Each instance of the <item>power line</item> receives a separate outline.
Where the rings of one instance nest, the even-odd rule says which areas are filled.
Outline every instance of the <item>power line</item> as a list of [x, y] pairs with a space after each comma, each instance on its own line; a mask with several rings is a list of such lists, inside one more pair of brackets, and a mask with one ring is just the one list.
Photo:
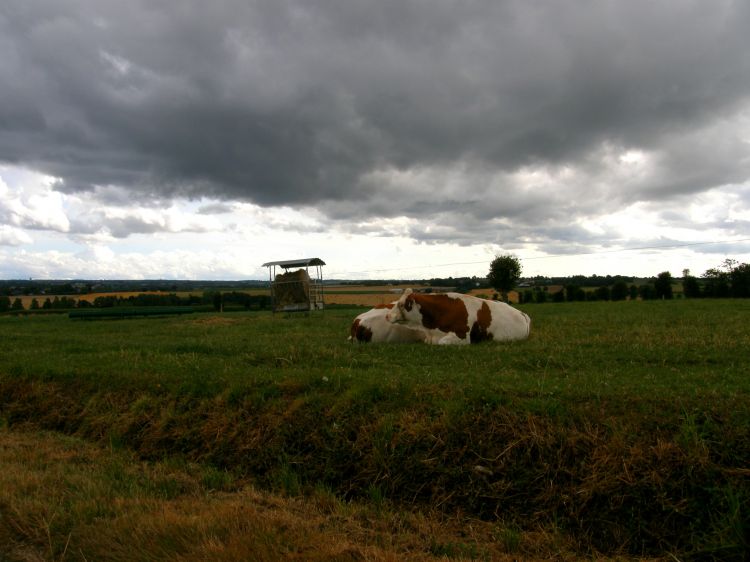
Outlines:
[[[573, 253], [555, 254], [523, 258], [525, 261], [549, 259], [564, 257], [573, 257], [591, 255], [609, 254], [645, 250], [652, 250], [675, 249], [707, 245], [726, 244], [730, 244], [750, 241], [750, 237], [741, 239], [704, 242], [682, 243], [664, 245], [646, 246], [615, 249], [616, 250], [605, 250]], [[468, 265], [487, 264], [487, 259], [482, 261], [460, 262], [414, 266], [346, 272], [346, 275], [350, 275], [368, 273], [378, 273], [392, 271], [399, 271], [446, 267]], [[332, 273], [336, 275], [344, 275], [341, 273]]]

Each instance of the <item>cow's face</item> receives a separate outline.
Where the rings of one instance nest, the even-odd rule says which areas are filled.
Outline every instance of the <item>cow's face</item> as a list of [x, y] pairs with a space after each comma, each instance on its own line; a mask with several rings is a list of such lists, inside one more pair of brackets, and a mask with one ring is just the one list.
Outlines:
[[392, 323], [407, 323], [417, 320], [418, 313], [415, 309], [414, 297], [411, 289], [406, 289], [404, 293], [391, 309], [386, 316], [387, 320]]

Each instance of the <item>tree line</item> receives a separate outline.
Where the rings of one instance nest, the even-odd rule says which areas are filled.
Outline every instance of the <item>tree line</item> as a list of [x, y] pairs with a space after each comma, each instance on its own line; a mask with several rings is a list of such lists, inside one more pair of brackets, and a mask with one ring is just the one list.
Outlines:
[[[561, 290], [550, 292], [548, 285], [539, 285], [518, 291], [520, 303], [530, 303], [610, 300], [614, 301], [639, 298], [643, 300], [660, 299], [671, 299], [675, 296], [673, 287], [676, 281], [668, 270], [645, 283], [636, 284], [630, 279], [619, 276], [613, 278], [596, 276], [589, 278], [578, 276], [567, 279]], [[689, 270], [683, 270], [681, 297], [689, 298], [750, 298], [750, 264], [739, 262], [733, 259], [727, 259], [718, 267], [707, 270], [700, 279], [691, 275]], [[517, 285], [522, 271], [520, 260], [512, 255], [497, 256], [491, 263], [488, 279], [492, 287], [499, 292], [502, 299], [507, 301], [507, 293]]]
[[[678, 281], [666, 270], [645, 283], [636, 284], [633, 277], [615, 276], [577, 276], [562, 278], [537, 277], [529, 280], [534, 286], [518, 287], [519, 302], [530, 303], [639, 299], [646, 300], [675, 298], [674, 286]], [[74, 298], [66, 295], [31, 299], [29, 308], [33, 311], [55, 311], [89, 307], [102, 308], [121, 306], [209, 306], [216, 310], [234, 309], [261, 310], [271, 309], [271, 297], [267, 295], [254, 295], [239, 291], [209, 290], [199, 295], [180, 296], [175, 293], [159, 294], [139, 294], [126, 297], [109, 295], [97, 297], [92, 301]], [[750, 264], [727, 258], [720, 266], [708, 270], [700, 277], [691, 276], [689, 269], [683, 270], [681, 295], [686, 298], [750, 298]], [[508, 291], [514, 289], [521, 278], [521, 262], [516, 256], [497, 256], [490, 265], [490, 271], [486, 279], [475, 277], [431, 279], [430, 286], [450, 286], [453, 291], [464, 292], [486, 283], [499, 292], [498, 297], [506, 299]], [[0, 312], [24, 311], [25, 307], [20, 297], [6, 294], [19, 289], [19, 281], [0, 282], [0, 304]], [[75, 288], [66, 284], [58, 284], [55, 291], [68, 291]], [[561, 285], [563, 290], [549, 291], [549, 285]]]
[[[29, 310], [34, 311], [54, 311], [89, 308], [168, 306], [209, 306], [216, 310], [234, 309], [257, 310], [271, 309], [271, 300], [269, 295], [254, 295], [242, 292], [205, 291], [202, 295], [180, 296], [174, 293], [164, 294], [141, 294], [124, 297], [111, 295], [97, 297], [91, 301], [64, 296], [47, 297], [43, 300], [33, 298], [30, 302]], [[0, 312], [17, 311], [26, 310], [20, 297], [0, 296]]]
[[254, 280], [226, 281], [192, 280], [78, 280], [71, 281], [62, 280], [0, 279], [0, 296], [32, 296], [36, 295], [65, 296], [87, 295], [91, 293], [154, 292], [161, 292], [168, 293], [177, 292], [230, 291], [240, 291], [268, 287], [268, 281]]
[[686, 297], [693, 298], [707, 297], [720, 298], [750, 298], [750, 264], [739, 262], [733, 259], [726, 259], [719, 267], [710, 269], [705, 272], [700, 280], [690, 275], [690, 270], [683, 270], [683, 292]]

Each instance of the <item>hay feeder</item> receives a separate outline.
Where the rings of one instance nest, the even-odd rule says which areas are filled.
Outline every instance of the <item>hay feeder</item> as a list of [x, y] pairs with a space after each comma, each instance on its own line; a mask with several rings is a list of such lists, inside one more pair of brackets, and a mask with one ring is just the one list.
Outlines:
[[[263, 263], [263, 267], [268, 267], [273, 312], [288, 312], [322, 310], [324, 306], [322, 280], [322, 266], [327, 265], [319, 258], [305, 258], [307, 259], [286, 260]], [[277, 272], [277, 268], [281, 268], [284, 272]]]

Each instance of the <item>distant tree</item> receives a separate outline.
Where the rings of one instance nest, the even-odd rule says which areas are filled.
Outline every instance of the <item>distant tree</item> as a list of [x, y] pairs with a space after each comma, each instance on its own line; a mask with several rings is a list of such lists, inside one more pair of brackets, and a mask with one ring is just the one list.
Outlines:
[[671, 272], [665, 271], [658, 275], [654, 284], [655, 298], [660, 299], [673, 299], [672, 280]]
[[746, 298], [750, 297], [750, 264], [744, 263], [743, 264], [735, 265], [730, 273], [731, 285], [731, 293], [734, 298]]
[[612, 301], [617, 301], [626, 300], [629, 294], [628, 287], [625, 281], [616, 281], [612, 287], [610, 296]]
[[638, 297], [640, 293], [639, 292], [639, 288], [634, 284], [633, 284], [629, 286], [629, 295], [631, 300], [636, 300]]
[[117, 303], [117, 297], [112, 295], [108, 295], [106, 296], [100, 296], [95, 298], [93, 302], [93, 306], [97, 308], [107, 308], [114, 307]]
[[586, 293], [582, 287], [576, 284], [572, 284], [565, 287], [565, 297], [568, 302], [579, 301], [586, 301]]
[[513, 289], [520, 278], [522, 270], [522, 267], [519, 259], [512, 255], [496, 256], [490, 265], [490, 270], [487, 277], [490, 285], [502, 295], [502, 300], [508, 302], [508, 292]]
[[537, 286], [534, 290], [534, 302], [539, 303], [543, 303], [547, 302], [547, 292], [538, 287]]
[[0, 296], [0, 312], [5, 312], [9, 310], [10, 310], [11, 304], [10, 298], [6, 296]]
[[750, 297], [750, 264], [744, 263], [740, 263], [736, 260], [732, 259], [727, 259], [718, 267], [707, 270], [703, 275], [704, 283], [703, 294], [708, 297], [723, 298], [729, 297], [740, 298], [746, 298]]
[[689, 269], [688, 271], [688, 275], [683, 276], [683, 280], [682, 284], [683, 288], [683, 294], [685, 298], [697, 298], [701, 297], [701, 288], [699, 283], [697, 279], [693, 276], [689, 275]]
[[642, 300], [650, 300], [655, 298], [655, 289], [653, 284], [644, 284], [638, 287], [638, 294]]
[[11, 309], [12, 310], [24, 310], [24, 307], [22, 302], [20, 298], [18, 297], [12, 302]]
[[740, 263], [736, 260], [732, 258], [726, 258], [722, 264], [721, 266], [727, 273], [731, 273], [739, 264]]
[[76, 293], [76, 291], [73, 286], [69, 283], [65, 283], [57, 287], [55, 293], [60, 295], [67, 294], [72, 294]]
[[575, 285], [570, 284], [572, 285], [567, 285], [564, 290], [565, 292], [565, 299], [569, 302], [571, 302], [575, 300], [576, 290], [577, 292], [578, 287]]
[[603, 300], [608, 301], [611, 297], [611, 292], [608, 286], [604, 285], [599, 287], [594, 291], [594, 295], [597, 300]]
[[33, 310], [38, 310], [40, 307], [38, 300], [35, 298], [33, 298], [30, 303], [30, 309]]
[[221, 312], [223, 311], [223, 296], [221, 291], [215, 291], [212, 295], [212, 303], [215, 310]]
[[76, 303], [75, 299], [66, 296], [62, 296], [59, 300], [58, 304], [58, 308], [62, 309], [66, 309], [75, 308]]
[[705, 281], [704, 290], [706, 297], [722, 298], [726, 298], [730, 296], [729, 274], [717, 268], [713, 268], [706, 271], [703, 275]]

